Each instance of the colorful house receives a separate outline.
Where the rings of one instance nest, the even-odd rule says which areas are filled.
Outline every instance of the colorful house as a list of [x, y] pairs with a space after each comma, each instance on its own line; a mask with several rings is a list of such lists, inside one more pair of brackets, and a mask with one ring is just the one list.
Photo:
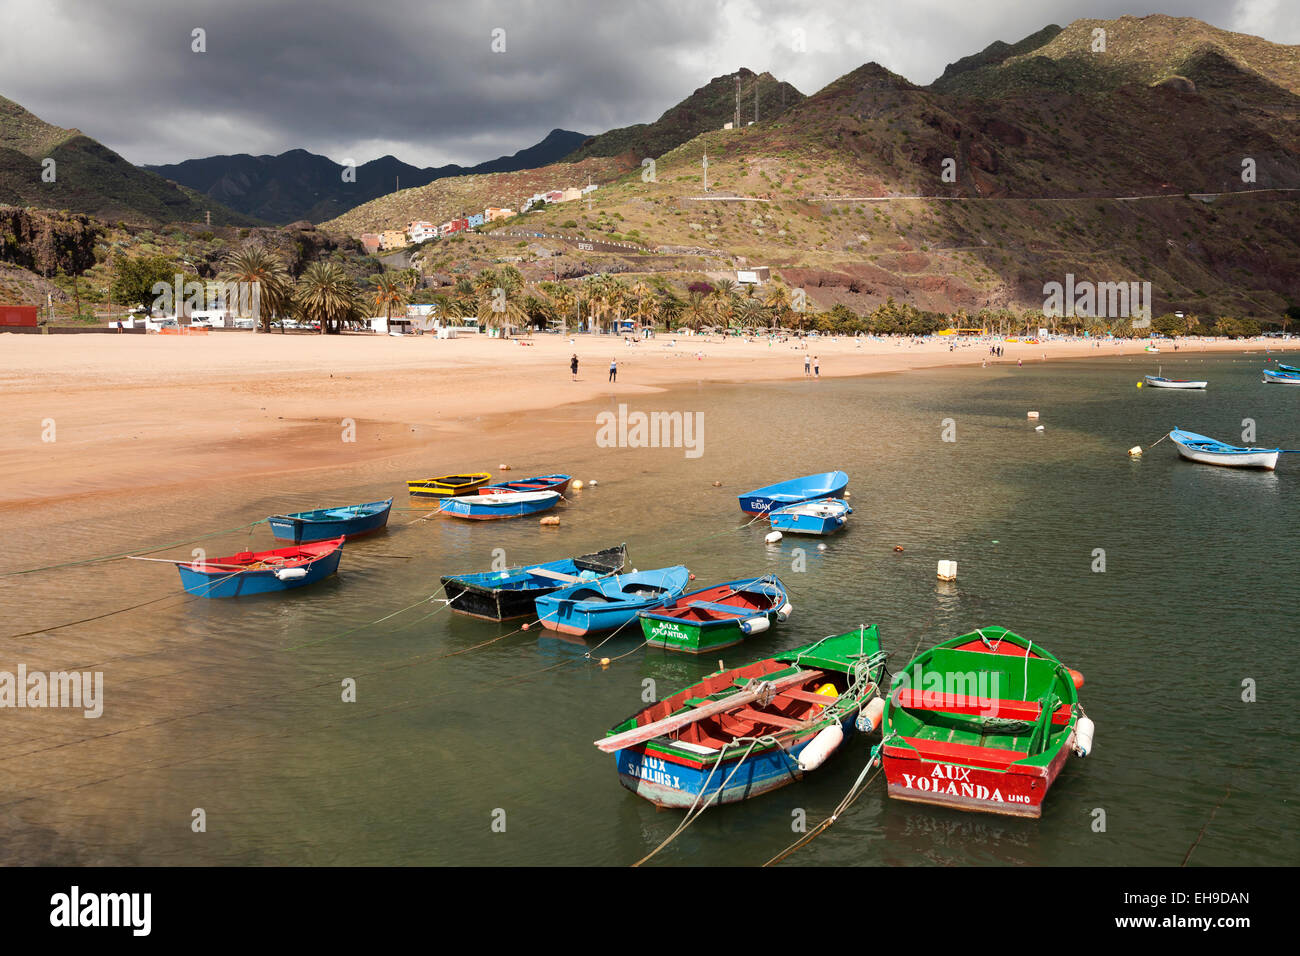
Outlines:
[[513, 210], [509, 208], [495, 207], [487, 207], [484, 211], [484, 217], [486, 222], [493, 222], [502, 219], [508, 218], [514, 215]]
[[407, 228], [407, 235], [412, 243], [418, 243], [426, 241], [430, 239], [437, 238], [438, 234], [437, 228], [430, 222], [426, 221], [412, 221]]
[[381, 243], [380, 248], [387, 250], [401, 248], [407, 245], [406, 233], [401, 230], [385, 230], [380, 235]]
[[380, 249], [382, 244], [382, 239], [379, 234], [369, 233], [362, 233], [359, 238], [365, 252], [372, 255]]
[[467, 222], [468, 228], [475, 228], [484, 225], [484, 216], [481, 212], [468, 216]]

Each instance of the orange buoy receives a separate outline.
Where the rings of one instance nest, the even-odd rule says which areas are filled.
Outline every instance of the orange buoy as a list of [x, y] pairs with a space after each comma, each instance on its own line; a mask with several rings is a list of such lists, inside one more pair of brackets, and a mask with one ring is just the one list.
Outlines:
[[904, 551], [903, 547], [901, 546], [895, 546], [893, 551], [900, 553]]
[[531, 625], [532, 624], [526, 623], [522, 625], [521, 630], [522, 630], [526, 631], [530, 629]]
[[1084, 685], [1085, 679], [1081, 672], [1073, 669], [1068, 669], [1068, 672], [1076, 689], [1081, 689]]

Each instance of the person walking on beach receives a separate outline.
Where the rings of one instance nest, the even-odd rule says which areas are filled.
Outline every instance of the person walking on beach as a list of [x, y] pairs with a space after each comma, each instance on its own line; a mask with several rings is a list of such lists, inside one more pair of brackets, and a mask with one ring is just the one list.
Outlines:
[[804, 360], [804, 366], [805, 376], [810, 376], [811, 372], [811, 360], [809, 356], [805, 353]]
[[579, 362], [577, 355], [574, 353], [571, 359], [570, 364], [573, 381], [577, 381], [577, 377]]
[[814, 377], [819, 378], [820, 374], [820, 367], [819, 360], [817, 356], [813, 356], [813, 363]]
[[609, 382], [615, 382], [617, 374], [617, 359], [612, 359], [609, 370]]

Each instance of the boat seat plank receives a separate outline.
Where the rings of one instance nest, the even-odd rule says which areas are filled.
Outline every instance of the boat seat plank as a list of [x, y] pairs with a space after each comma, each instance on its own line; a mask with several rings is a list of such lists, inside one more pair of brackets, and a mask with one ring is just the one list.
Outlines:
[[580, 577], [541, 567], [535, 567], [526, 569], [529, 574], [536, 576], [569, 583], [578, 583], [584, 580]]
[[751, 709], [746, 707], [734, 712], [735, 716], [758, 723], [763, 723], [783, 729], [791, 729], [805, 726], [806, 722]]
[[[968, 764], [996, 769], [1003, 769], [1029, 755], [1026, 751], [924, 739], [904, 736], [901, 739], [915, 749], [923, 759]], [[895, 748], [886, 748], [887, 752], [892, 749], [898, 755], [906, 756], [908, 752]]]
[[839, 697], [832, 697], [805, 690], [795, 689], [784, 691], [778, 694], [778, 698], [788, 698], [792, 700], [826, 706], [836, 701]]
[[691, 601], [685, 606], [717, 613], [722, 613], [733, 616], [742, 616], [749, 612], [749, 609], [736, 605], [730, 605], [719, 603], [700, 601]]
[[[907, 709], [967, 715], [974, 715], [1015, 720], [1036, 721], [1041, 713], [1040, 705], [1034, 701], [991, 699], [981, 699], [965, 695], [954, 695], [908, 688], [899, 691], [896, 699], [897, 705]], [[1070, 705], [1062, 704], [1053, 714], [1052, 723], [1056, 725], [1068, 724], [1072, 714]]]

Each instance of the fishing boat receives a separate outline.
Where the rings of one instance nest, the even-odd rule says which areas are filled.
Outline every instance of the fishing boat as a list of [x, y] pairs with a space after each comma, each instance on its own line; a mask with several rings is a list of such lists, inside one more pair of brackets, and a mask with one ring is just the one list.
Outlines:
[[291, 514], [269, 516], [267, 520], [275, 537], [298, 544], [343, 537], [349, 539], [372, 533], [386, 527], [394, 499], [390, 499], [358, 505], [319, 509]]
[[493, 621], [501, 621], [533, 615], [535, 599], [568, 586], [602, 577], [622, 570], [626, 560], [626, 544], [614, 548], [554, 561], [505, 569], [444, 576], [441, 581], [445, 591], [445, 598], [452, 612]]
[[616, 629], [636, 619], [639, 612], [657, 607], [683, 593], [689, 579], [689, 570], [682, 565], [642, 572], [638, 571], [612, 575], [592, 581], [578, 583], [537, 598], [534, 604], [542, 626], [563, 634], [580, 637], [593, 633]]
[[555, 491], [562, 495], [566, 492], [572, 479], [572, 475], [558, 474], [553, 474], [511, 481], [502, 482], [478, 488], [479, 495], [514, 492], [547, 491]]
[[184, 588], [188, 593], [207, 598], [225, 598], [293, 589], [313, 583], [335, 573], [340, 562], [344, 537], [262, 552], [243, 552], [230, 556], [177, 565]]
[[832, 471], [789, 480], [761, 488], [738, 496], [741, 510], [749, 514], [765, 514], [779, 507], [822, 498], [842, 498], [850, 477], [843, 471]]
[[1181, 380], [1170, 379], [1161, 375], [1154, 376], [1144, 375], [1144, 381], [1147, 386], [1158, 388], [1181, 389], [1206, 389], [1208, 381]]
[[659, 807], [679, 809], [740, 802], [796, 782], [836, 753], [856, 730], [875, 729], [884, 703], [877, 695], [886, 656], [880, 650], [876, 625], [821, 640], [739, 668], [722, 670], [630, 716], [594, 743], [601, 751], [615, 755], [619, 781], [626, 788]]
[[1232, 467], [1275, 469], [1281, 450], [1229, 445], [1205, 436], [1175, 428], [1168, 436], [1175, 445], [1183, 458], [1197, 462]]
[[407, 481], [409, 495], [417, 497], [436, 497], [441, 498], [472, 494], [491, 480], [491, 473], [467, 473], [469, 474], [450, 475], [418, 480]]
[[1264, 369], [1262, 373], [1262, 383], [1269, 384], [1300, 385], [1300, 373], [1289, 371], [1276, 371]]
[[793, 610], [785, 585], [774, 574], [728, 582], [682, 595], [658, 608], [640, 613], [640, 622], [647, 645], [696, 654], [709, 652], [738, 644], [751, 635], [766, 632], [774, 623], [785, 621]]
[[1072, 750], [1084, 757], [1092, 748], [1093, 725], [1078, 702], [1077, 686], [1083, 681], [1043, 648], [1003, 628], [990, 626], [943, 642], [917, 656], [896, 679], [885, 707], [881, 755], [890, 798], [941, 805], [957, 809], [1038, 818], [1044, 799]]
[[1300, 367], [1296, 367], [1281, 363], [1277, 363], [1279, 369], [1294, 374], [1300, 374]]
[[772, 529], [787, 533], [814, 535], [826, 535], [839, 531], [844, 527], [848, 515], [854, 510], [842, 499], [832, 498], [799, 503], [778, 508], [769, 513], [769, 521]]
[[518, 492], [459, 496], [445, 499], [438, 510], [442, 514], [472, 520], [490, 520], [521, 517], [547, 511], [560, 501], [561, 495], [554, 491], [537, 492]]

